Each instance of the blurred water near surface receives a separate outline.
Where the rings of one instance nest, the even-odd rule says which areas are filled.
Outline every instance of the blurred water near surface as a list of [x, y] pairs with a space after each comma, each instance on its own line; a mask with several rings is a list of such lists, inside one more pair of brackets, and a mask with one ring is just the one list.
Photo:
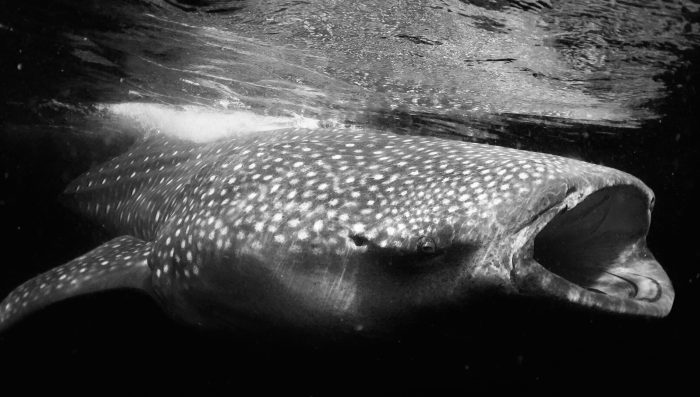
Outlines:
[[32, 2], [5, 13], [3, 40], [10, 52], [3, 66], [18, 79], [6, 95], [8, 102], [23, 104], [29, 93], [39, 106], [74, 106], [83, 109], [96, 101], [109, 102], [139, 101], [197, 105], [221, 109], [250, 109], [269, 114], [296, 114], [338, 122], [369, 123], [411, 117], [422, 121], [427, 129], [483, 136], [494, 114], [508, 121], [510, 117], [533, 116], [568, 121], [632, 128], [660, 113], [650, 104], [668, 94], [668, 89], [658, 76], [677, 69], [686, 61], [681, 54], [695, 43], [698, 35], [692, 2], [653, 2], [643, 6], [625, 2], [605, 1], [594, 2], [558, 1], [555, 8], [548, 2], [468, 1], [240, 1], [216, 2], [143, 0], [115, 2]]

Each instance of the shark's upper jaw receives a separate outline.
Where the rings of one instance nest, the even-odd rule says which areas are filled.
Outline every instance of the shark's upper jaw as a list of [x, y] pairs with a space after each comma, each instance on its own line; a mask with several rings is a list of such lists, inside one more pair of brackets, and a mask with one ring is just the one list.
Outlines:
[[674, 298], [674, 292], [669, 278], [646, 246], [646, 237], [649, 227], [653, 197], [649, 191], [640, 186], [623, 184], [604, 187], [581, 196], [564, 200], [544, 213], [523, 232], [526, 236], [525, 243], [513, 258], [513, 281], [519, 292], [560, 298], [579, 305], [594, 307], [614, 312], [660, 317], [669, 314]]

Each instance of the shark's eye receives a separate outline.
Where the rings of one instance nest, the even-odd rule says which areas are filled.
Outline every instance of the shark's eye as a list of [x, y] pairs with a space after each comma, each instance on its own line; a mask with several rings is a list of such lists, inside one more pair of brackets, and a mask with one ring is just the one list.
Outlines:
[[426, 236], [421, 236], [417, 243], [417, 248], [418, 252], [426, 254], [431, 254], [435, 253], [437, 249], [435, 241], [431, 238]]
[[369, 241], [365, 236], [361, 235], [351, 235], [350, 238], [355, 244], [357, 246], [362, 246], [367, 245]]

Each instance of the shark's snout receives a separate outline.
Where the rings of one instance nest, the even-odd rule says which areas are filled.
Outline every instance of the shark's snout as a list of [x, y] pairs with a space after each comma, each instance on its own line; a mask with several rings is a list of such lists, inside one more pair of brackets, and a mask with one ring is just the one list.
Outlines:
[[539, 218], [526, 233], [530, 235], [522, 250], [514, 259], [513, 280], [517, 288], [524, 293], [556, 297], [578, 304], [615, 312], [656, 316], [665, 316], [671, 309], [674, 298], [674, 291], [668, 276], [646, 246], [646, 236], [649, 229], [653, 198], [648, 188], [634, 184], [620, 184], [601, 188], [585, 195], [569, 197], [553, 207]]

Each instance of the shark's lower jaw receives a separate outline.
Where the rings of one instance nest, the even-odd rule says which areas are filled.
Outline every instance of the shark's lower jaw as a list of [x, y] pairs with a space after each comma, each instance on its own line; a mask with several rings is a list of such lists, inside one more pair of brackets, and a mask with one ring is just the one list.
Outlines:
[[674, 298], [673, 288], [667, 275], [648, 249], [645, 241], [650, 222], [651, 204], [647, 193], [632, 185], [618, 185], [603, 188], [581, 198], [573, 205], [565, 203], [555, 207], [539, 221], [532, 225], [531, 237], [514, 260], [513, 280], [518, 290], [523, 293], [556, 297], [578, 305], [594, 307], [608, 311], [658, 317], [665, 316], [670, 312]]

